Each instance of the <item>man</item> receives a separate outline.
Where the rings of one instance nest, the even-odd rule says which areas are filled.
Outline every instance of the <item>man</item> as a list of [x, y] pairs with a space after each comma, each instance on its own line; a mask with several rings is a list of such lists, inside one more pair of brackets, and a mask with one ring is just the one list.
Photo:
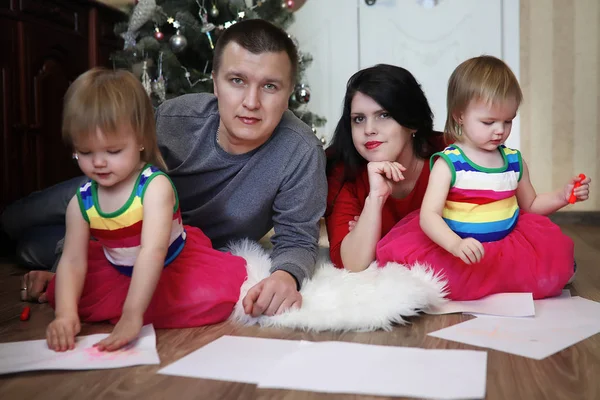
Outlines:
[[[272, 274], [249, 290], [243, 301], [245, 311], [253, 316], [278, 314], [292, 307], [300, 307], [302, 299], [299, 290], [303, 280], [312, 276], [316, 260], [318, 236], [318, 221], [325, 211], [326, 196], [325, 157], [321, 145], [310, 129], [287, 109], [288, 99], [294, 87], [298, 60], [297, 49], [284, 31], [263, 20], [246, 20], [233, 25], [222, 34], [217, 43], [213, 61], [214, 94], [191, 94], [178, 97], [162, 104], [156, 115], [158, 142], [178, 192], [184, 223], [201, 228], [211, 239], [215, 248], [222, 248], [231, 240], [246, 238], [258, 240], [273, 228]], [[6, 230], [11, 234], [10, 221], [29, 212], [23, 207], [52, 203], [42, 192], [8, 208], [3, 217]], [[29, 272], [24, 281], [28, 298], [37, 298], [52, 272]], [[61, 188], [62, 198], [67, 199], [73, 195], [80, 179], [75, 179]], [[55, 187], [47, 191], [59, 192]]]

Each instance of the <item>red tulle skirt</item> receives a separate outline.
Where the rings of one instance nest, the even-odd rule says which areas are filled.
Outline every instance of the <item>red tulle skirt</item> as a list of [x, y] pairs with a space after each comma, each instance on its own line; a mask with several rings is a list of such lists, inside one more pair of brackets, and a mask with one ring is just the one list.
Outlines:
[[[194, 327], [217, 323], [228, 318], [239, 298], [241, 285], [247, 277], [246, 262], [243, 258], [213, 249], [211, 242], [198, 228], [186, 226], [187, 239], [184, 248], [174, 261], [164, 268], [150, 303], [144, 315], [144, 324], [152, 323], [156, 328], [179, 328]], [[118, 323], [129, 288], [131, 278], [118, 272], [106, 259], [101, 245], [95, 241], [90, 241], [88, 253], [88, 268], [82, 293], [78, 306], [80, 320], [88, 322], [108, 321], [113, 324]], [[49, 303], [55, 308], [55, 279], [51, 280], [46, 293]]]
[[574, 273], [574, 242], [545, 216], [521, 212], [517, 224], [511, 233], [499, 241], [483, 243], [485, 254], [481, 262], [468, 265], [433, 242], [422, 230], [419, 223], [419, 209], [400, 221], [377, 245], [376, 257], [379, 265], [384, 265], [388, 262], [395, 262], [409, 266], [417, 262], [430, 265], [433, 270], [444, 275], [448, 282], [449, 300], [472, 300], [496, 293], [511, 292], [531, 292], [536, 299], [558, 295]]

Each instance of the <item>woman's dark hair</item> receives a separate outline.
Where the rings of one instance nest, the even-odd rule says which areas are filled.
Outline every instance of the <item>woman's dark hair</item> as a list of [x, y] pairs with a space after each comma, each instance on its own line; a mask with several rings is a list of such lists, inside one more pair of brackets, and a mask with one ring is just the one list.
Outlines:
[[433, 114], [426, 98], [419, 84], [410, 72], [403, 68], [385, 64], [379, 64], [372, 67], [364, 69], [356, 73], [349, 79], [343, 105], [342, 115], [335, 130], [332, 142], [328, 149], [327, 173], [329, 174], [340, 161], [345, 167], [343, 182], [355, 179], [361, 166], [368, 162], [357, 152], [352, 140], [351, 125], [351, 104], [354, 96], [358, 91], [370, 97], [389, 113], [394, 120], [404, 127], [416, 130], [412, 143], [416, 155], [421, 158], [429, 158], [435, 150], [431, 143], [433, 138], [442, 134], [433, 131]]

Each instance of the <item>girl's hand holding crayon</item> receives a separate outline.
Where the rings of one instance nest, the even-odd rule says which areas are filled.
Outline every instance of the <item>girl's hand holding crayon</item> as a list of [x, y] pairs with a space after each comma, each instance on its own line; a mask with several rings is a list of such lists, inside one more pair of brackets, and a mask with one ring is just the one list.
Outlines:
[[57, 316], [49, 325], [46, 332], [47, 343], [49, 348], [56, 351], [65, 351], [74, 349], [75, 345], [75, 336], [80, 332], [81, 328], [80, 321], [78, 316], [76, 313], [72, 315], [62, 316]]
[[95, 345], [100, 351], [115, 351], [126, 345], [138, 337], [139, 334], [143, 325], [143, 315], [139, 314], [129, 314], [123, 313], [123, 314], [110, 335], [106, 338]]
[[576, 202], [586, 201], [589, 197], [589, 186], [591, 179], [583, 174], [580, 174], [576, 177], [572, 178], [571, 182], [565, 186], [565, 198], [569, 204], [573, 204]]

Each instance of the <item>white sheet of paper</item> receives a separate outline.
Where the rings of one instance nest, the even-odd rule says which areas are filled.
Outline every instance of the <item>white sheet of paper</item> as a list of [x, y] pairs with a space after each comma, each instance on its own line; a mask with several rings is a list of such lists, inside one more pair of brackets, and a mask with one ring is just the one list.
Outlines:
[[[504, 316], [495, 316], [487, 314], [483, 314], [471, 312], [465, 312], [464, 314], [468, 315], [472, 315], [478, 317], [493, 317], [500, 318], [498, 317], [512, 318], [516, 318], [518, 317]], [[559, 295], [553, 298], [570, 298], [571, 294], [569, 289], [563, 289], [560, 295]], [[531, 318], [534, 316], [527, 316], [523, 318]], [[535, 304], [538, 301], [534, 301], [534, 306]]]
[[539, 360], [545, 358], [593, 335], [600, 332], [600, 303], [577, 297], [559, 297], [535, 301], [536, 315], [532, 318], [517, 318], [491, 317], [477, 318], [428, 334], [431, 336], [472, 345], [489, 348]]
[[76, 345], [74, 350], [63, 352], [56, 352], [48, 348], [45, 340], [38, 340], [4, 343], [0, 345], [0, 374], [40, 370], [85, 370], [118, 368], [137, 365], [144, 365], [161, 364], [156, 348], [156, 335], [152, 325], [146, 325], [142, 329], [138, 338], [123, 349], [113, 352], [100, 352], [93, 345], [110, 335], [106, 334], [97, 334], [86, 336], [76, 337]]
[[501, 316], [522, 317], [535, 315], [534, 301], [531, 293], [501, 293], [488, 296], [479, 300], [467, 301], [450, 301], [438, 308], [431, 309], [426, 313], [434, 315], [456, 313], [474, 313]]
[[157, 372], [161, 374], [209, 379], [257, 384], [280, 359], [302, 347], [311, 346], [311, 342], [287, 340], [255, 338], [247, 337], [223, 336], [162, 369]]
[[274, 388], [334, 393], [341, 393], [445, 399], [484, 398], [486, 385], [487, 352], [478, 351], [452, 350], [430, 350], [415, 348], [367, 345], [363, 344], [338, 342], [319, 342], [288, 355], [260, 381], [259, 388]]

